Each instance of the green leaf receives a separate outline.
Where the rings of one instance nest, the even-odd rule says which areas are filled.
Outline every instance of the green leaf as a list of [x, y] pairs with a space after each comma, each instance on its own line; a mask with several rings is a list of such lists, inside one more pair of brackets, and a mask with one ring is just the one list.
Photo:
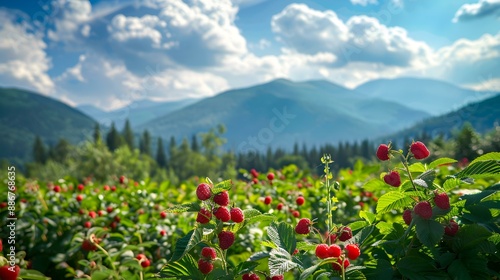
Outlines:
[[430, 163], [429, 163], [428, 167], [429, 169], [433, 169], [441, 165], [445, 165], [450, 164], [457, 162], [457, 160], [450, 158], [446, 158], [446, 157], [444, 158], [440, 158], [435, 160]]
[[426, 220], [418, 218], [415, 218], [415, 221], [417, 236], [421, 243], [429, 247], [432, 247], [440, 241], [444, 233], [444, 228], [439, 222], [432, 220]]
[[185, 254], [187, 253], [194, 247], [201, 242], [203, 235], [203, 228], [199, 227], [195, 229], [190, 231], [187, 235], [177, 240], [174, 252], [170, 261], [174, 262], [184, 257]]
[[410, 172], [414, 173], [419, 172], [417, 173], [423, 172], [427, 171], [426, 170], [425, 166], [421, 162], [417, 162], [408, 166]]
[[463, 183], [463, 181], [457, 178], [450, 177], [450, 178], [445, 181], [443, 185], [444, 190], [447, 192], [448, 192], [459, 186]]
[[309, 243], [302, 241], [298, 242], [297, 243], [296, 249], [300, 251], [312, 251], [316, 249], [317, 244]]
[[271, 241], [279, 247], [286, 250], [290, 255], [295, 250], [296, 246], [296, 241], [295, 232], [291, 225], [284, 222], [277, 223], [273, 222], [267, 229], [267, 234]]
[[190, 255], [188, 254], [182, 258], [174, 262], [170, 262], [165, 265], [159, 273], [160, 277], [174, 277], [177, 279], [204, 279], [203, 275], [198, 269], [196, 260]]
[[476, 194], [467, 195], [461, 196], [461, 200], [466, 200], [466, 206], [470, 205], [477, 204], [482, 200], [496, 193], [500, 190], [500, 184], [496, 184]]
[[475, 224], [465, 225], [461, 226], [457, 234], [453, 240], [453, 247], [455, 251], [463, 251], [465, 252], [471, 249], [475, 249], [477, 245], [490, 237], [492, 233], [482, 226]]
[[367, 279], [365, 275], [359, 270], [364, 268], [363, 267], [355, 266], [349, 266], [346, 270], [346, 279], [351, 280], [365, 280]]
[[383, 259], [376, 259], [372, 261], [374, 262], [373, 263], [369, 263], [367, 264], [367, 268], [364, 273], [367, 278], [370, 279], [377, 280], [381, 280], [392, 279], [393, 271], [393, 269], [390, 261]]
[[282, 275], [291, 270], [299, 266], [298, 264], [292, 261], [291, 256], [289, 252], [282, 248], [278, 248], [276, 249], [272, 249], [270, 253], [269, 262], [269, 268], [271, 276], [278, 275]]
[[404, 209], [413, 203], [413, 199], [405, 194], [398, 191], [393, 191], [385, 194], [379, 198], [376, 209], [377, 213], [380, 214], [388, 212], [394, 210]]
[[374, 224], [364, 228], [355, 234], [353, 238], [353, 243], [358, 244], [361, 246], [364, 242], [372, 233], [375, 228]]
[[319, 265], [319, 264], [312, 266], [304, 270], [301, 274], [299, 278], [299, 280], [305, 280], [309, 278], [309, 276], [310, 276], [318, 269]]
[[414, 280], [427, 279], [434, 279], [438, 280], [443, 279], [447, 279], [447, 275], [443, 272], [434, 267], [430, 261], [424, 258], [417, 256], [408, 256], [403, 258], [397, 263], [397, 267], [400, 273], [406, 278]]
[[36, 270], [32, 270], [22, 269], [19, 276], [24, 280], [24, 279], [31, 280], [50, 280], [50, 278], [45, 276], [40, 272]]
[[212, 192], [213, 194], [217, 194], [226, 190], [226, 191], [231, 189], [233, 185], [232, 180], [227, 180], [220, 182], [215, 185], [212, 189]]
[[452, 278], [458, 280], [473, 280], [473, 279], [469, 273], [469, 272], [466, 265], [459, 259], [455, 260], [454, 260], [448, 268], [448, 271]]
[[271, 255], [267, 252], [258, 252], [256, 253], [255, 253], [249, 257], [247, 261], [256, 261], [266, 258], [267, 258]]
[[102, 270], [93, 272], [91, 276], [91, 279], [94, 280], [104, 280], [109, 279], [109, 278], [113, 271], [111, 270], [109, 270], [105, 269], [107, 270]]
[[435, 178], [436, 174], [436, 170], [435, 172], [434, 168], [423, 173], [416, 177], [416, 180], [423, 180], [427, 186], [425, 187], [431, 187]]
[[165, 212], [170, 213], [175, 213], [194, 212], [198, 212], [201, 208], [199, 204], [200, 203], [196, 203], [192, 202], [194, 203], [188, 203], [180, 205], [175, 205], [171, 207], [166, 209]]
[[486, 176], [497, 174], [500, 174], [500, 160], [490, 160], [486, 161], [477, 161], [473, 164], [471, 164], [467, 167], [458, 173], [453, 176], [459, 178], [468, 178], [466, 177], [475, 178], [480, 178]]
[[361, 210], [359, 213], [360, 218], [361, 218], [368, 222], [370, 225], [374, 223], [376, 219], [376, 214], [369, 212], [368, 212]]
[[500, 152], [491, 152], [489, 153], [488, 153], [478, 157], [471, 162], [470, 165], [474, 164], [481, 161], [486, 161], [493, 160], [500, 161]]
[[240, 263], [235, 269], [235, 274], [239, 275], [243, 274], [248, 273], [254, 270], [259, 264], [258, 262], [245, 261], [245, 262]]
[[471, 205], [467, 206], [466, 204], [466, 209], [471, 213], [465, 213], [463, 214], [463, 218], [464, 218], [477, 223], [485, 223], [490, 222], [493, 218], [489, 208], [480, 204], [474, 204], [476, 205]]

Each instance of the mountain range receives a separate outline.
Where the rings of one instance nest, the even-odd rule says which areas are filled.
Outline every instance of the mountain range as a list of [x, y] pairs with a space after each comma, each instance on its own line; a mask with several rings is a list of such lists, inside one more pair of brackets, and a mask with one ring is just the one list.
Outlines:
[[[311, 145], [366, 139], [380, 139], [384, 137], [413, 137], [425, 130], [428, 134], [446, 133], [468, 120], [480, 133], [493, 128], [500, 115], [500, 99], [498, 95], [485, 100], [487, 94], [467, 90], [438, 81], [408, 78], [390, 80], [380, 80], [369, 82], [353, 90], [322, 80], [299, 82], [281, 79], [254, 86], [226, 91], [211, 97], [199, 100], [190, 99], [173, 102], [158, 103], [148, 100], [137, 101], [124, 108], [108, 112], [87, 104], [74, 108], [58, 101], [29, 91], [9, 88], [0, 88], [0, 144], [3, 148], [0, 157], [20, 162], [30, 160], [34, 139], [37, 134], [49, 145], [53, 145], [62, 137], [74, 144], [91, 137], [94, 125], [98, 121], [105, 126], [113, 120], [120, 131], [126, 118], [130, 119], [135, 132], [140, 133], [146, 129], [155, 137], [169, 138], [173, 135], [177, 140], [204, 132], [220, 124], [224, 124], [226, 128], [227, 147], [237, 152], [264, 150], [267, 146], [291, 148], [295, 142]], [[472, 100], [484, 99], [458, 108], [459, 104]], [[406, 82], [408, 89], [401, 88]]]
[[185, 99], [169, 102], [156, 102], [146, 99], [144, 99], [135, 101], [124, 107], [110, 111], [104, 111], [92, 105], [86, 104], [80, 105], [76, 107], [80, 111], [91, 117], [104, 126], [110, 126], [113, 121], [116, 127], [121, 129], [124, 125], [126, 120], [128, 119], [132, 127], [136, 127], [161, 116], [182, 108], [199, 100], [197, 99]]

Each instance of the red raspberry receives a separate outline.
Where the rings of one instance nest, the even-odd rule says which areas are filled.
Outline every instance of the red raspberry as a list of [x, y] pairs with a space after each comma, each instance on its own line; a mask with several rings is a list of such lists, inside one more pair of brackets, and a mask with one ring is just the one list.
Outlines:
[[432, 216], [432, 208], [431, 204], [427, 201], [422, 201], [415, 205], [414, 210], [415, 214], [419, 215], [421, 217], [426, 220], [431, 218]]
[[302, 206], [305, 202], [305, 200], [303, 196], [299, 196], [296, 200], [296, 202], [298, 206]]
[[0, 279], [5, 280], [15, 280], [17, 279], [20, 272], [20, 267], [17, 265], [16, 264], [12, 272], [12, 268], [8, 265], [3, 265], [5, 266], [0, 267]]
[[229, 210], [225, 207], [221, 206], [214, 209], [213, 213], [215, 217], [223, 222], [228, 222], [231, 218], [231, 216]]
[[138, 254], [136, 257], [137, 260], [141, 261], [145, 259], [147, 259], [147, 257], [143, 254]]
[[410, 149], [411, 153], [414, 155], [415, 159], [419, 159], [418, 160], [427, 158], [430, 154], [429, 150], [427, 148], [424, 143], [418, 141], [411, 144]]
[[121, 185], [122, 184], [125, 182], [126, 178], [126, 177], [122, 175], [122, 176], [119, 177], [119, 181]]
[[150, 260], [148, 259], [143, 260], [141, 263], [140, 263], [143, 268], [149, 267], [150, 265]]
[[329, 257], [329, 246], [326, 244], [318, 244], [316, 247], [315, 252], [316, 256], [320, 259], [324, 259]]
[[166, 230], [161, 230], [160, 233], [161, 236], [165, 236], [166, 234]]
[[91, 218], [95, 218], [97, 215], [95, 211], [91, 211], [90, 210], [89, 215]]
[[77, 187], [79, 191], [83, 191], [84, 189], [84, 185], [83, 184], [79, 184]]
[[160, 214], [160, 216], [163, 220], [164, 219], [167, 217], [167, 213], [164, 211], [163, 210]]
[[114, 210], [112, 206], [108, 206], [106, 210], [108, 213], [114, 212], [112, 211]]
[[0, 209], [6, 208], [8, 204], [6, 203], [8, 202], [1, 202], [0, 205]]
[[278, 275], [271, 277], [271, 280], [284, 280], [284, 276], [282, 275]]
[[91, 240], [85, 239], [84, 238], [81, 248], [86, 251], [93, 251], [97, 250], [97, 246], [90, 241]]
[[268, 173], [267, 175], [267, 179], [270, 181], [274, 180], [275, 176], [274, 173]]
[[251, 273], [247, 273], [242, 276], [242, 280], [260, 280], [260, 278], [257, 274]]
[[0, 238], [0, 252], [2, 252], [3, 248], [2, 240]]
[[204, 183], [202, 183], [198, 185], [196, 192], [198, 199], [204, 201], [210, 198], [211, 196], [211, 189], [209, 185]]
[[341, 269], [340, 263], [343, 263], [344, 269], [345, 270], [350, 264], [349, 260], [348, 259], [344, 259], [343, 261], [340, 259], [338, 259], [337, 262], [333, 263], [332, 264], [332, 268], [337, 271], [342, 271], [342, 267]]
[[404, 222], [408, 225], [410, 225], [412, 220], [412, 210], [408, 209], [406, 209], [403, 213], [403, 218]]
[[329, 237], [330, 241], [330, 245], [331, 244], [335, 243], [337, 239], [337, 235], [336, 234], [332, 234], [326, 233], [325, 238], [325, 242], [327, 242]]
[[435, 203], [437, 207], [441, 209], [446, 210], [450, 209], [450, 203], [449, 198], [447, 194], [443, 192], [444, 193], [435, 193], [434, 200]]
[[244, 221], [244, 214], [242, 210], [240, 208], [236, 207], [230, 210], [231, 220], [236, 223], [240, 223]]
[[106, 191], [109, 191], [110, 189], [111, 188], [107, 185], [106, 185], [102, 188]]
[[342, 250], [340, 246], [336, 244], [333, 244], [329, 246], [328, 251], [329, 257], [333, 257], [336, 258], [340, 257]]
[[352, 260], [356, 260], [360, 255], [360, 249], [357, 245], [353, 244], [347, 244], [345, 247], [346, 252], [347, 250], [347, 257]]
[[87, 228], [91, 228], [92, 225], [90, 221], [86, 221], [85, 223], [84, 221], [84, 227]]
[[250, 174], [251, 172], [251, 174], [254, 178], [258, 177], [259, 173], [254, 169], [251, 169]]
[[207, 223], [211, 220], [212, 214], [210, 211], [204, 208], [202, 208], [198, 213], [196, 221], [202, 224], [206, 224]]
[[279, 203], [276, 208], [278, 208], [276, 209], [280, 211], [281, 209], [282, 211], [283, 205], [284, 207], [283, 203]]
[[227, 191], [223, 191], [215, 195], [213, 199], [214, 202], [221, 206], [227, 206], [229, 203], [229, 196]]
[[393, 170], [385, 175], [384, 176], [384, 181], [389, 185], [395, 187], [399, 187], [401, 184], [400, 174], [396, 171]]
[[218, 235], [220, 249], [225, 250], [232, 246], [233, 242], [234, 244], [235, 237], [233, 232], [227, 231], [221, 231]]
[[300, 220], [299, 221], [295, 228], [295, 232], [298, 234], [309, 234], [310, 232], [311, 221], [307, 218], [304, 218]]
[[384, 161], [389, 160], [389, 152], [390, 148], [388, 145], [384, 144], [380, 144], [376, 152], [376, 155], [378, 159]]
[[53, 192], [59, 193], [61, 191], [61, 187], [59, 185], [55, 185], [57, 186], [54, 186], [53, 190], [55, 191]]
[[77, 201], [80, 202], [83, 200], [83, 196], [81, 195], [77, 195], [76, 198]]
[[205, 259], [209, 260], [213, 260], [216, 259], [216, 250], [214, 248], [210, 247], [205, 247], [201, 250], [201, 254]]
[[445, 226], [444, 231], [445, 229], [445, 234], [449, 236], [455, 236], [457, 233], [459, 229], [459, 225], [453, 220], [450, 220], [448, 225]]
[[210, 273], [213, 269], [213, 264], [210, 262], [203, 259], [199, 259], [198, 264], [198, 269], [199, 269], [201, 273], [206, 274]]
[[267, 205], [271, 204], [272, 200], [272, 197], [270, 196], [266, 196], [264, 200], [264, 203]]
[[292, 215], [297, 218], [300, 217], [300, 212], [296, 210], [294, 210], [293, 212], [292, 210]]
[[258, 184], [259, 182], [260, 181], [256, 178], [253, 178], [252, 181], [253, 184]]
[[346, 226], [346, 227], [343, 228], [341, 233], [339, 237], [339, 240], [344, 242], [345, 241], [350, 240], [348, 239], [352, 238], [352, 232], [350, 228]]
[[117, 186], [112, 186], [111, 189], [111, 191], [115, 192], [117, 188], [115, 187]]

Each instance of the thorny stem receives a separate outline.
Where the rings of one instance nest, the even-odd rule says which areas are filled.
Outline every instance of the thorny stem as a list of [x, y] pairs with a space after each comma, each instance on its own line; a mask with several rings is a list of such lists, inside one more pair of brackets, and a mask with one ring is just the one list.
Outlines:
[[327, 196], [327, 213], [328, 211], [327, 218], [327, 239], [328, 245], [331, 245], [331, 241], [329, 237], [330, 231], [333, 227], [332, 221], [331, 204], [332, 199], [331, 196], [331, 187], [329, 178], [330, 176], [330, 170], [329, 165], [331, 161], [330, 155], [324, 155], [322, 159], [323, 162], [325, 166], [324, 172], [325, 172], [325, 182], [327, 190], [328, 195]]
[[408, 158], [407, 160], [408, 154], [407, 157], [404, 157], [404, 155], [402, 153], [400, 154], [402, 158], [402, 162], [409, 177], [411, 183], [415, 191], [417, 191], [417, 189], [413, 181], [413, 179], [411, 173], [409, 169], [408, 162]]

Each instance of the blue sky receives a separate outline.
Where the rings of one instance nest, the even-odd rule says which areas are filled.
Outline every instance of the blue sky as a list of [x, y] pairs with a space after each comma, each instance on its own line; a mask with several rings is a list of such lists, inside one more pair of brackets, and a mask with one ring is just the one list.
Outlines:
[[288, 78], [294, 80], [324, 79], [351, 88], [373, 79], [409, 76], [443, 80], [460, 86], [489, 91], [500, 91], [500, 0], [306, 0], [300, 1], [278, 0], [189, 0], [103, 1], [69, 0], [11, 1], [1, 0], [0, 8], [0, 85], [31, 89], [71, 104], [91, 104], [107, 110], [126, 105], [134, 100], [146, 98], [159, 101], [211, 96], [225, 90], [262, 83], [277, 78]]

